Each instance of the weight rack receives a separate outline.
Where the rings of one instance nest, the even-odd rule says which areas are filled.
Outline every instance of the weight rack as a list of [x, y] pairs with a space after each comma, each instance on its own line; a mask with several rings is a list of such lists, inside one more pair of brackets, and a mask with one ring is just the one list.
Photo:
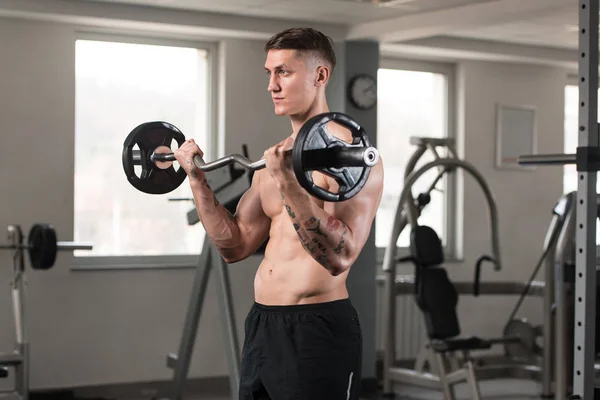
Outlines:
[[[9, 393], [17, 395], [20, 400], [29, 400], [29, 382], [30, 372], [29, 368], [30, 354], [30, 345], [28, 341], [26, 318], [26, 287], [25, 258], [24, 254], [26, 250], [30, 252], [30, 259], [33, 251], [38, 250], [38, 245], [47, 250], [52, 247], [54, 252], [61, 250], [92, 250], [93, 245], [73, 242], [39, 242], [35, 245], [24, 243], [24, 236], [20, 225], [7, 225], [7, 244], [0, 245], [0, 250], [13, 250], [13, 269], [14, 275], [10, 283], [11, 288], [16, 339], [15, 347], [12, 352], [0, 353], [0, 378], [5, 378], [9, 375], [8, 367], [14, 368], [15, 374], [14, 391], [0, 391], [3, 394]], [[49, 269], [54, 264], [53, 259], [51, 264], [44, 265], [42, 269]], [[52, 227], [45, 228], [53, 231]], [[31, 233], [29, 237], [31, 243]]]
[[594, 400], [595, 382], [594, 383], [595, 342], [596, 326], [595, 322], [596, 286], [596, 222], [598, 201], [596, 192], [597, 174], [600, 169], [599, 129], [597, 108], [598, 104], [598, 40], [599, 7], [598, 0], [579, 0], [579, 55], [578, 59], [579, 91], [579, 132], [577, 153], [571, 154], [526, 155], [519, 157], [519, 165], [555, 165], [576, 164], [578, 174], [576, 235], [575, 282], [575, 315], [573, 359], [573, 393], [570, 399]]
[[[13, 257], [14, 272], [14, 276], [10, 283], [13, 303], [13, 311], [15, 323], [16, 344], [12, 353], [5, 353], [0, 355], [0, 364], [3, 368], [10, 367], [14, 367], [15, 373], [15, 391], [23, 400], [27, 400], [29, 396], [29, 344], [27, 340], [27, 334], [25, 322], [25, 275], [24, 256], [22, 251], [15, 250]], [[19, 245], [23, 243], [23, 235], [20, 227], [15, 225], [9, 225], [7, 229], [7, 235], [9, 246], [14, 246], [17, 250]], [[8, 370], [5, 371], [4, 377], [8, 376]]]

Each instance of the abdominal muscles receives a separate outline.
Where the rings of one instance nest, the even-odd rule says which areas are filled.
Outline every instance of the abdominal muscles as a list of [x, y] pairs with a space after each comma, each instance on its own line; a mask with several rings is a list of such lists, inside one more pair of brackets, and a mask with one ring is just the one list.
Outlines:
[[256, 301], [262, 304], [273, 305], [281, 305], [302, 304], [331, 301], [348, 297], [345, 282], [348, 271], [335, 277], [323, 266], [315, 260], [309, 252], [304, 248], [289, 216], [285, 210], [280, 195], [274, 196], [272, 184], [268, 178], [261, 181], [261, 198], [264, 211], [271, 219], [270, 236], [264, 257], [258, 269], [254, 284]]

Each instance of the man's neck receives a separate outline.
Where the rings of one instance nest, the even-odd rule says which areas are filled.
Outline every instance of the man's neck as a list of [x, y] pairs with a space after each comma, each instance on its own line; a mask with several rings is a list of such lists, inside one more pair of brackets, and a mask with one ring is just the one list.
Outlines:
[[323, 104], [318, 106], [312, 107], [305, 113], [290, 116], [293, 131], [292, 133], [292, 137], [295, 138], [299, 131], [306, 122], [311, 118], [319, 114], [329, 112], [329, 108], [324, 101]]

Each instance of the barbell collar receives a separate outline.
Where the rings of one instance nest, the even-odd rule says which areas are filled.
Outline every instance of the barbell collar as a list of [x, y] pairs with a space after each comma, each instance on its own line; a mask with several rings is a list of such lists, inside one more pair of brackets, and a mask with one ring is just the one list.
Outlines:
[[369, 167], [376, 165], [379, 160], [379, 154], [377, 149], [373, 147], [368, 147], [364, 152], [363, 161], [364, 159], [364, 164]]

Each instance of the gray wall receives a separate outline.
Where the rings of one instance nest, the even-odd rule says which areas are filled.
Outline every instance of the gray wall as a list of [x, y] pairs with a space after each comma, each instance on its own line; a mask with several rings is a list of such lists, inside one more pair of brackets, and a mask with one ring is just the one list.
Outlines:
[[[171, 373], [165, 366], [165, 354], [176, 350], [193, 277], [192, 270], [156, 270], [73, 272], [70, 254], [61, 254], [53, 271], [29, 273], [29, 331], [32, 344], [32, 388], [40, 388], [167, 379]], [[4, 145], [0, 147], [2, 200], [0, 224], [21, 223], [27, 230], [34, 221], [49, 221], [54, 224], [61, 240], [73, 238], [74, 27], [47, 23], [0, 19], [0, 128]], [[485, 279], [525, 279], [536, 261], [549, 220], [551, 207], [562, 191], [562, 173], [560, 168], [546, 167], [530, 173], [494, 170], [494, 111], [496, 102], [536, 105], [539, 110], [539, 151], [550, 152], [562, 150], [564, 73], [550, 68], [467, 62], [458, 67], [460, 102], [464, 107], [459, 113], [465, 157], [481, 170], [494, 190], [500, 208], [502, 241], [505, 269], [501, 273], [485, 271]], [[250, 157], [259, 158], [263, 149], [291, 132], [288, 119], [273, 117], [262, 66], [264, 59], [261, 42], [231, 39], [222, 43], [220, 78], [222, 88], [221, 113], [225, 133], [223, 153], [239, 152], [242, 143], [249, 143]], [[451, 274], [458, 279], [472, 279], [474, 262], [481, 253], [489, 251], [487, 213], [482, 196], [470, 178], [464, 180], [464, 209], [468, 211], [464, 223], [465, 262], [450, 265]], [[210, 286], [203, 316], [200, 328], [191, 376], [223, 376], [227, 370], [215, 290]], [[460, 308], [464, 331], [487, 335], [497, 335], [515, 299], [462, 299]], [[253, 298], [252, 281], [259, 259], [254, 257], [233, 266], [231, 272], [238, 327], [241, 336], [243, 320]], [[0, 349], [11, 349], [14, 336], [8, 286], [0, 294]], [[6, 283], [10, 276], [10, 255], [0, 252], [0, 279]], [[528, 300], [525, 315], [533, 317], [534, 304]], [[240, 90], [242, 80], [246, 86]]]
[[[500, 64], [481, 62], [465, 62], [458, 67], [459, 107], [459, 137], [462, 144], [465, 159], [474, 164], [487, 180], [495, 196], [499, 210], [501, 247], [504, 271], [496, 272], [489, 268], [481, 276], [487, 280], [527, 280], [541, 254], [544, 237], [550, 222], [552, 208], [562, 192], [562, 167], [541, 167], [532, 172], [524, 171], [499, 170], [495, 168], [495, 131], [496, 121], [495, 110], [498, 103], [513, 105], [528, 105], [537, 107], [538, 139], [538, 152], [543, 153], [562, 152], [564, 140], [564, 89], [566, 78], [564, 71], [547, 67]], [[463, 224], [464, 263], [448, 266], [453, 279], [473, 280], [474, 263], [481, 254], [491, 254], [488, 211], [481, 189], [470, 176], [464, 176], [464, 207], [462, 212], [466, 213]], [[465, 332], [488, 336], [500, 335], [507, 318], [518, 297], [494, 297], [462, 298], [460, 305], [460, 318]], [[540, 308], [541, 300], [530, 298], [524, 302], [520, 315], [541, 323]], [[538, 278], [544, 279], [541, 273]]]

